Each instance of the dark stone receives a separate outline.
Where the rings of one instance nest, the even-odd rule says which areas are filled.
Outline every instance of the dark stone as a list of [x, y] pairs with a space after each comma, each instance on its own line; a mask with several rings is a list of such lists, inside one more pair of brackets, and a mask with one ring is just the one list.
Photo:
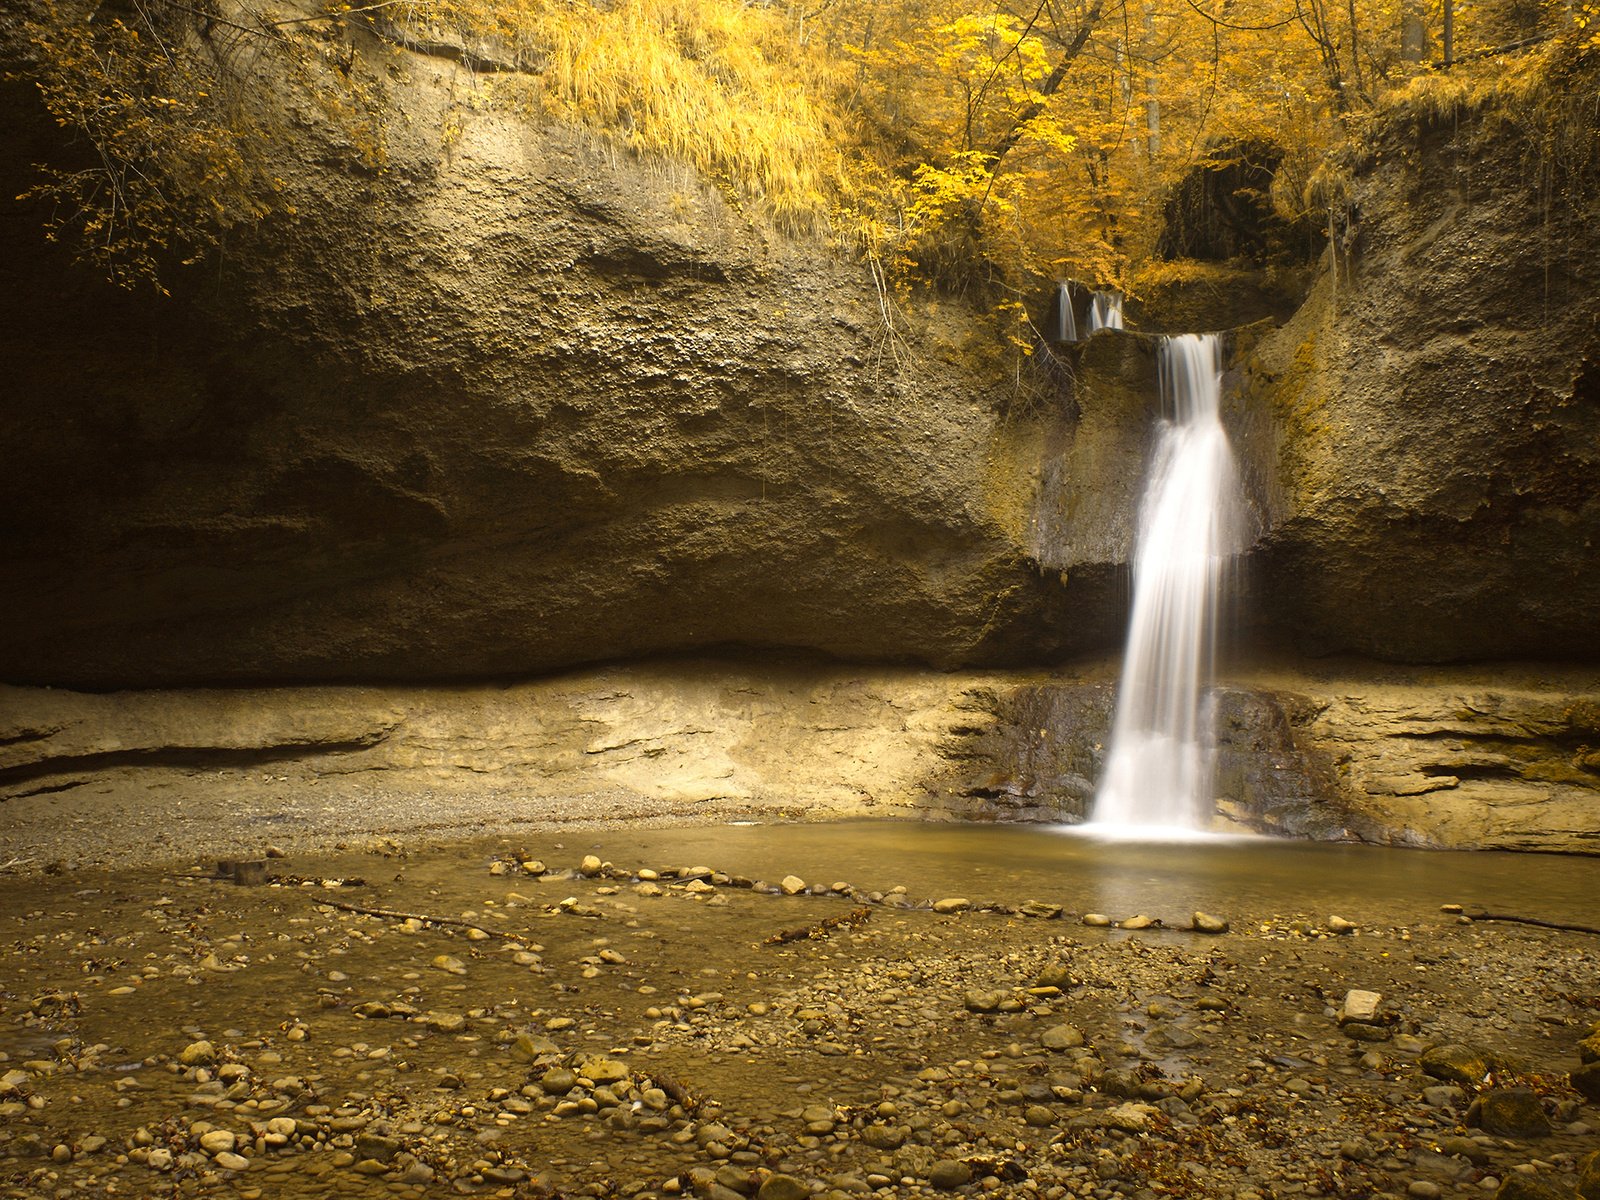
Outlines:
[[933, 1165], [928, 1176], [930, 1185], [939, 1190], [947, 1191], [957, 1189], [969, 1183], [972, 1178], [972, 1170], [967, 1163], [957, 1160], [941, 1160]]
[[1492, 1088], [1481, 1093], [1468, 1108], [1467, 1125], [1483, 1128], [1486, 1132], [1497, 1136], [1522, 1139], [1548, 1136], [1553, 1130], [1536, 1093], [1526, 1088]]
[[1592, 1103], [1600, 1104], [1600, 1062], [1590, 1062], [1570, 1074], [1571, 1086]]
[[1426, 1075], [1465, 1087], [1475, 1089], [1481, 1085], [1492, 1070], [1493, 1058], [1489, 1052], [1479, 1047], [1462, 1044], [1447, 1043], [1430, 1047], [1420, 1058], [1419, 1065]]

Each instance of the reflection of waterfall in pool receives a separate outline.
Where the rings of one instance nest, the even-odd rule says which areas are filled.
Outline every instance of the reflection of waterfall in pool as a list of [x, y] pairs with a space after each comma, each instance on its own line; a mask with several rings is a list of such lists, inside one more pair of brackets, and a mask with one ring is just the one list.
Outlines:
[[1107, 763], [1092, 809], [1092, 828], [1111, 830], [1134, 826], [1143, 832], [1203, 830], [1211, 816], [1209, 724], [1202, 711], [1202, 692], [1213, 658], [1219, 594], [1225, 562], [1244, 547], [1245, 529], [1236, 464], [1220, 417], [1221, 345], [1217, 335], [1185, 335], [1162, 340], [1161, 377], [1164, 410], [1142, 499], [1133, 567], [1133, 607]]
[[1100, 329], [1123, 329], [1123, 298], [1121, 293], [1113, 291], [1096, 291], [1093, 295], [1088, 316], [1088, 333], [1092, 334]]

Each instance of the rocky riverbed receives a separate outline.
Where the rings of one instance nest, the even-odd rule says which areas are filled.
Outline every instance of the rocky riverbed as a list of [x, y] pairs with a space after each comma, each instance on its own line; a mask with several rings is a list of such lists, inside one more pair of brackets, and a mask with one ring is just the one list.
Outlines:
[[1594, 936], [1414, 908], [1401, 923], [1391, 905], [1333, 913], [1215, 899], [1210, 911], [1080, 911], [1072, 878], [1049, 894], [1014, 894], [992, 880], [966, 896], [931, 892], [913, 868], [902, 881], [800, 878], [776, 859], [765, 880], [693, 861], [667, 861], [573, 832], [412, 848], [388, 840], [323, 856], [5, 879], [0, 905], [6, 967], [0, 1009], [0, 1195], [319, 1197], [807, 1197], [987, 1195], [1032, 1197], [1600, 1196], [1600, 1067], [1582, 1067], [1600, 1048]]

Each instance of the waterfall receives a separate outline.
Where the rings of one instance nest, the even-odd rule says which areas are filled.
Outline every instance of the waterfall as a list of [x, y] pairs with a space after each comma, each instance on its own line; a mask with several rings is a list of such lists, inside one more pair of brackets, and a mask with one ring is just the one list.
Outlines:
[[1091, 812], [1094, 825], [1202, 829], [1211, 816], [1210, 771], [1211, 730], [1203, 714], [1201, 692], [1211, 669], [1220, 589], [1225, 562], [1245, 545], [1244, 513], [1233, 454], [1220, 418], [1221, 346], [1218, 335], [1185, 335], [1163, 339], [1160, 358], [1163, 411], [1140, 511], [1133, 574], [1132, 614], [1107, 763]]
[[1122, 313], [1123, 298], [1120, 292], [1112, 291], [1095, 291], [1093, 295], [1088, 318], [1088, 333], [1092, 334], [1100, 329], [1124, 329]]
[[1078, 341], [1070, 285], [1064, 281], [1058, 284], [1056, 299], [1055, 341], [1059, 343], [1069, 343]]

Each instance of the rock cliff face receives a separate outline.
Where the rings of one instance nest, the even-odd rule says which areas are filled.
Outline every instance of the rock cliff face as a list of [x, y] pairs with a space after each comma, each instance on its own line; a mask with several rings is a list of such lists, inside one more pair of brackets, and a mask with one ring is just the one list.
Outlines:
[[1335, 265], [1294, 320], [1258, 348], [1251, 396], [1275, 415], [1284, 511], [1253, 571], [1262, 623], [1290, 631], [1303, 648], [1413, 661], [1526, 657], [1594, 659], [1600, 646], [1600, 295], [1600, 181], [1540, 154], [1522, 121], [1549, 118], [1490, 110], [1437, 124], [1394, 121], [1376, 140], [1353, 178], [1353, 225]]
[[[399, 111], [383, 174], [337, 167], [336, 131], [306, 113], [282, 166], [299, 214], [256, 232], [164, 303], [111, 293], [64, 264], [25, 205], [0, 206], [0, 412], [11, 452], [0, 480], [0, 681], [91, 689], [343, 681], [424, 684], [737, 648], [743, 663], [531, 684], [512, 698], [393, 692], [178, 698], [143, 726], [136, 705], [14, 692], [0, 740], [0, 796], [13, 805], [98, 784], [106, 772], [315, 761], [296, 774], [508, 780], [546, 800], [586, 788], [648, 806], [801, 802], [848, 812], [879, 796], [926, 813], [1054, 819], [1082, 815], [1100, 767], [1115, 671], [1108, 663], [1049, 679], [996, 673], [1112, 651], [1120, 643], [1140, 477], [1156, 404], [1153, 342], [1135, 333], [1101, 335], [1069, 354], [1060, 395], [1021, 405], [977, 325], [957, 308], [922, 307], [903, 342], [887, 336], [872, 279], [844, 255], [776, 238], [684, 172], [620, 156], [576, 129], [456, 106], [452, 62], [397, 51], [386, 61]], [[1263, 534], [1247, 566], [1250, 623], [1264, 638], [1395, 661], [1600, 657], [1600, 201], [1579, 187], [1544, 205], [1522, 142], [1480, 113], [1449, 128], [1389, 129], [1353, 178], [1355, 226], [1308, 303], [1280, 330], [1267, 323], [1233, 333], [1238, 386], [1227, 404]], [[1371, 664], [1329, 681], [1290, 667], [1219, 688], [1221, 807], [1253, 829], [1434, 844], [1593, 849], [1600, 737], [1592, 679], [1541, 684], [1524, 671], [1377, 684]], [[23, 191], [25, 165], [61, 150], [25, 81], [0, 81], [0, 187]], [[773, 652], [974, 669], [960, 677], [798, 666]]]
[[[1011, 395], [979, 328], [957, 312], [923, 311], [905, 343], [890, 342], [869, 273], [841, 252], [776, 239], [684, 172], [629, 159], [575, 129], [452, 107], [453, 63], [397, 52], [388, 169], [380, 176], [325, 167], [336, 132], [308, 119], [281, 167], [300, 214], [229, 250], [214, 276], [187, 274], [173, 303], [108, 295], [41, 248], [38, 212], [8, 210], [0, 351], [9, 378], [0, 407], [15, 441], [0, 492], [7, 570], [0, 581], [0, 678], [95, 687], [254, 680], [429, 679], [537, 672], [579, 663], [715, 646], [782, 647], [875, 661], [1010, 662], [1110, 645], [1117, 625], [1096, 585], [1040, 572], [1024, 544], [1027, 462], [1010, 457], [999, 414]], [[23, 190], [14, 173], [53, 151], [28, 88], [7, 86], [7, 193]]]

